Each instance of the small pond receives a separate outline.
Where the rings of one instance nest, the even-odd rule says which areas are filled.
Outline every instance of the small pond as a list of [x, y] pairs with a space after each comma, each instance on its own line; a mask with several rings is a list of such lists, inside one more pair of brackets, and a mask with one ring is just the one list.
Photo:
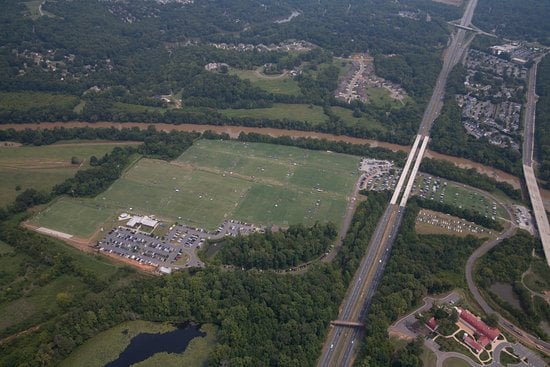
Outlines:
[[127, 367], [131, 365], [145, 360], [151, 357], [155, 354], [164, 352], [169, 353], [183, 353], [187, 347], [190, 341], [197, 337], [203, 337], [207, 334], [199, 330], [201, 325], [183, 324], [176, 329], [170, 332], [153, 334], [151, 333], [142, 333], [137, 335], [131, 339], [130, 343], [117, 359], [105, 365], [105, 367]]
[[514, 291], [512, 285], [507, 283], [495, 283], [490, 286], [490, 290], [497, 295], [503, 300], [517, 309], [521, 310], [521, 305], [518, 297]]

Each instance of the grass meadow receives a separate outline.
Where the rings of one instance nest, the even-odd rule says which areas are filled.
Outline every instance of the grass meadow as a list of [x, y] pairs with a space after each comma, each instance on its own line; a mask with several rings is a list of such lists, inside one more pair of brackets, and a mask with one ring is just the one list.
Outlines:
[[230, 73], [236, 75], [242, 79], [249, 80], [254, 85], [268, 92], [278, 94], [283, 94], [297, 96], [301, 94], [301, 92], [297, 82], [293, 80], [289, 74], [282, 75], [274, 75], [272, 76], [261, 73], [262, 67], [254, 70], [242, 70], [230, 68]]
[[228, 117], [244, 117], [258, 119], [280, 120], [284, 119], [309, 122], [313, 124], [319, 124], [328, 121], [328, 117], [324, 113], [322, 108], [318, 106], [303, 104], [274, 104], [273, 107], [268, 108], [246, 109], [222, 109], [218, 111]]
[[[141, 333], [165, 333], [176, 329], [170, 324], [149, 322], [138, 320], [123, 323], [101, 333], [92, 338], [78, 348], [66, 359], [61, 363], [59, 367], [70, 367], [74, 366], [89, 367], [101, 367], [116, 359], [121, 352], [130, 344], [132, 338]], [[208, 334], [204, 337], [197, 337], [192, 340], [183, 354], [169, 353], [158, 353], [143, 361], [133, 365], [137, 367], [159, 366], [174, 367], [178, 366], [195, 367], [206, 366], [208, 355], [215, 345], [216, 339], [216, 327], [210, 324], [206, 324], [201, 327], [202, 331]]]
[[[61, 310], [56, 301], [56, 295], [61, 292], [65, 292], [73, 297], [77, 297], [86, 291], [86, 285], [80, 280], [71, 276], [64, 275], [57, 278], [53, 281], [43, 286], [34, 289], [24, 296], [10, 302], [0, 304], [0, 332], [24, 322], [36, 323], [45, 315], [57, 313]], [[16, 257], [5, 257], [6, 261], [13, 261], [15, 265], [19, 265], [22, 260]], [[2, 266], [4, 272], [17, 271], [11, 267], [6, 267]], [[5, 263], [1, 258], [0, 264]]]
[[181, 222], [203, 228], [214, 229], [225, 219], [235, 219], [257, 224], [285, 226], [300, 223], [311, 225], [318, 221], [340, 223], [347, 203], [347, 198], [358, 176], [357, 168], [360, 158], [334, 153], [305, 150], [293, 147], [255, 143], [245, 143], [233, 141], [220, 141], [200, 140], [173, 162], [145, 159], [141, 159], [107, 190], [93, 199], [81, 199], [63, 198], [33, 217], [30, 223], [86, 238], [104, 223], [123, 211], [140, 214], [155, 215], [164, 220]]
[[[12, 202], [19, 193], [15, 188], [19, 186], [22, 191], [29, 188], [48, 191], [55, 185], [74, 175], [79, 169], [88, 167], [89, 158], [93, 155], [100, 157], [109, 152], [120, 143], [114, 142], [96, 142], [90, 143], [86, 142], [76, 143], [67, 142], [67, 143], [42, 146], [0, 146], [0, 206], [5, 206]], [[80, 165], [71, 165], [71, 159], [74, 155], [84, 162]]]
[[[62, 313], [63, 309], [58, 305], [57, 298], [58, 293], [66, 293], [71, 299], [77, 299], [90, 291], [89, 286], [80, 277], [67, 274], [57, 275], [48, 274], [48, 268], [39, 270], [39, 274], [32, 274], [36, 269], [36, 259], [20, 251], [14, 251], [13, 247], [0, 241], [0, 268], [2, 272], [0, 279], [0, 290], [5, 297], [0, 297], [0, 338], [28, 328], [48, 320]], [[115, 288], [124, 286], [138, 275], [127, 275], [122, 278], [116, 274], [124, 265], [99, 255], [91, 255], [64, 244], [56, 240], [50, 240], [49, 246], [59, 253], [71, 257], [76, 267], [95, 275], [100, 279], [106, 281]], [[41, 281], [37, 281], [33, 276], [39, 277]]]
[[[59, 94], [39, 92], [0, 92], [0, 110], [21, 111], [27, 111], [31, 109], [36, 109], [46, 107], [55, 106], [60, 109], [65, 109], [70, 110], [80, 103], [80, 98], [75, 96]], [[39, 4], [41, 1], [35, 1]]]
[[353, 116], [353, 111], [345, 108], [335, 106], [331, 108], [333, 113], [340, 117], [343, 122], [348, 126], [353, 127], [357, 127], [366, 128], [371, 131], [387, 131], [386, 127], [378, 121], [367, 116], [357, 117], [359, 118]]

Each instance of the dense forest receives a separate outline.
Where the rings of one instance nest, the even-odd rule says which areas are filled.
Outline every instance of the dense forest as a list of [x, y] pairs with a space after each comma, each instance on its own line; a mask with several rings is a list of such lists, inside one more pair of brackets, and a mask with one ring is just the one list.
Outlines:
[[420, 235], [415, 232], [415, 220], [419, 210], [419, 206], [414, 198], [409, 202], [401, 228], [391, 254], [380, 285], [374, 297], [365, 321], [366, 336], [362, 344], [358, 364], [360, 366], [404, 366], [419, 367], [423, 365], [420, 356], [423, 350], [413, 343], [397, 354], [388, 336], [387, 328], [400, 316], [419, 304], [425, 295], [442, 293], [452, 289], [465, 287], [464, 267], [467, 259], [473, 251], [482, 241], [471, 236], [464, 238], [442, 235]]
[[269, 230], [264, 234], [253, 234], [224, 240], [222, 244], [223, 248], [217, 256], [223, 264], [227, 264], [247, 269], [255, 268], [260, 269], [286, 269], [312, 260], [319, 257], [330, 248], [337, 235], [337, 228], [331, 223], [324, 225], [317, 223], [314, 226], [307, 228], [302, 225], [294, 225], [283, 231], [273, 232]]
[[544, 182], [544, 187], [550, 188], [550, 57], [545, 57], [539, 64], [537, 74], [536, 92], [539, 97], [536, 108], [535, 141], [535, 153], [540, 163], [538, 175]]
[[[73, 1], [45, 2], [42, 7], [47, 16], [32, 15], [30, 3], [7, 1], [0, 16], [3, 26], [0, 41], [5, 46], [0, 51], [0, 92], [8, 93], [0, 104], [0, 121], [5, 122], [64, 121], [69, 120], [228, 124], [322, 131], [408, 144], [419, 123], [422, 109], [429, 96], [440, 67], [440, 54], [447, 41], [448, 31], [445, 21], [459, 17], [461, 9], [425, 0], [411, 0], [399, 3], [375, 0], [354, 4], [343, 1], [269, 1], [259, 4], [254, 1], [232, 3], [216, 0], [210, 1], [207, 8], [199, 2], [187, 4], [172, 3], [162, 4], [146, 0], [123, 2], [77, 0]], [[357, 102], [351, 105], [336, 100], [332, 97], [340, 72], [333, 64], [334, 56], [348, 56], [353, 53], [367, 51], [375, 56], [376, 67], [382, 77], [402, 84], [412, 98], [403, 108], [389, 113], [382, 107]], [[300, 73], [294, 78], [300, 89], [298, 96], [269, 92], [226, 72], [205, 71], [204, 65], [213, 62], [224, 63], [236, 69], [251, 69], [267, 65], [277, 71], [299, 68]], [[251, 108], [270, 107], [275, 103], [312, 104], [324, 107], [328, 122], [313, 125], [307, 118], [292, 119], [228, 117], [219, 112], [229, 108]], [[304, 52], [277, 50], [242, 50], [214, 47], [212, 43], [271, 45], [293, 40], [303, 40], [319, 46]], [[331, 105], [358, 110], [387, 127], [383, 131], [362, 126], [351, 126], [329, 111]], [[37, 106], [24, 97], [38, 92], [47, 93], [57, 102]], [[183, 108], [169, 108], [161, 95], [171, 95], [182, 100]], [[299, 16], [288, 22], [274, 22], [285, 17], [298, 8]], [[401, 10], [415, 15], [412, 19], [398, 15]]]
[[487, 32], [493, 32], [500, 36], [518, 40], [537, 41], [546, 45], [550, 45], [550, 26], [548, 22], [550, 15], [550, 3], [544, 0], [524, 0], [520, 1], [512, 0], [479, 0], [476, 11], [474, 15], [473, 23]]
[[[139, 276], [129, 269], [123, 267], [107, 282], [100, 280], [98, 274], [83, 269], [77, 256], [55, 240], [31, 233], [18, 227], [16, 218], [0, 224], [0, 239], [16, 249], [19, 253], [28, 255], [28, 260], [41, 265], [26, 273], [30, 280], [40, 278], [44, 285], [67, 273], [83, 279], [89, 287], [85, 293], [66, 302], [62, 299], [63, 308], [57, 313], [44, 315], [35, 322], [43, 322], [39, 339], [32, 335], [23, 335], [4, 345], [0, 360], [1, 365], [54, 365], [90, 337], [122, 321], [136, 319], [179, 322], [187, 320], [214, 323], [219, 329], [216, 348], [210, 357], [211, 365], [264, 366], [311, 366], [315, 364], [314, 356], [318, 355], [330, 320], [334, 318], [348, 282], [356, 267], [377, 221], [388, 199], [386, 194], [372, 194], [367, 201], [360, 204], [351, 226], [352, 236], [346, 237], [341, 254], [333, 265], [323, 264], [313, 265], [303, 274], [298, 276], [256, 271], [229, 271], [216, 267], [199, 270], [184, 271], [160, 278]], [[1, 291], [9, 290], [11, 299], [17, 299], [21, 294], [16, 292], [9, 279], [4, 276]], [[266, 234], [266, 241], [276, 238]]]

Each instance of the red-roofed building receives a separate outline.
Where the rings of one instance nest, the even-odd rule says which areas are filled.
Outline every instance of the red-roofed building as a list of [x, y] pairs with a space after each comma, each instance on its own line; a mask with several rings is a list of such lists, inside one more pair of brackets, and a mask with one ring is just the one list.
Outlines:
[[435, 317], [432, 317], [427, 321], [426, 325], [432, 332], [436, 330], [438, 327], [438, 325], [435, 319]]
[[476, 333], [480, 335], [478, 341], [483, 347], [487, 345], [498, 337], [500, 333], [499, 329], [490, 327], [487, 325], [480, 319], [466, 310], [458, 309], [460, 319], [474, 329]]
[[471, 337], [469, 336], [465, 336], [464, 341], [466, 344], [472, 348], [478, 353], [483, 349], [483, 346], [481, 345], [477, 342]]
[[484, 335], [482, 335], [478, 338], [478, 342], [483, 346], [486, 346], [491, 343], [491, 340]]

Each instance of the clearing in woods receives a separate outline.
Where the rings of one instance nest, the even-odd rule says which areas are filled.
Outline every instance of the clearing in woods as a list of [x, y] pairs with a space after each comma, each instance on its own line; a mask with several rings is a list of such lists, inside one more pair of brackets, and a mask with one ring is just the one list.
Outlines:
[[107, 190], [93, 199], [62, 198], [30, 220], [31, 224], [45, 227], [85, 238], [95, 232], [101, 225], [123, 211], [137, 214], [154, 215], [168, 221], [176, 221], [202, 228], [213, 230], [225, 219], [235, 219], [256, 224], [286, 226], [299, 223], [312, 226], [316, 221], [325, 222], [331, 221], [339, 225], [342, 219], [348, 198], [359, 175], [358, 169], [359, 157], [327, 152], [305, 150], [299, 148], [258, 143], [245, 143], [234, 141], [222, 141], [200, 140], [173, 162], [145, 159], [141, 159]]
[[290, 74], [286, 71], [284, 74], [272, 75], [267, 75], [262, 73], [262, 67], [252, 70], [243, 70], [231, 68], [229, 73], [236, 75], [242, 79], [249, 80], [254, 85], [271, 93], [282, 94], [297, 96], [301, 94], [300, 88], [295, 80], [291, 78]]

